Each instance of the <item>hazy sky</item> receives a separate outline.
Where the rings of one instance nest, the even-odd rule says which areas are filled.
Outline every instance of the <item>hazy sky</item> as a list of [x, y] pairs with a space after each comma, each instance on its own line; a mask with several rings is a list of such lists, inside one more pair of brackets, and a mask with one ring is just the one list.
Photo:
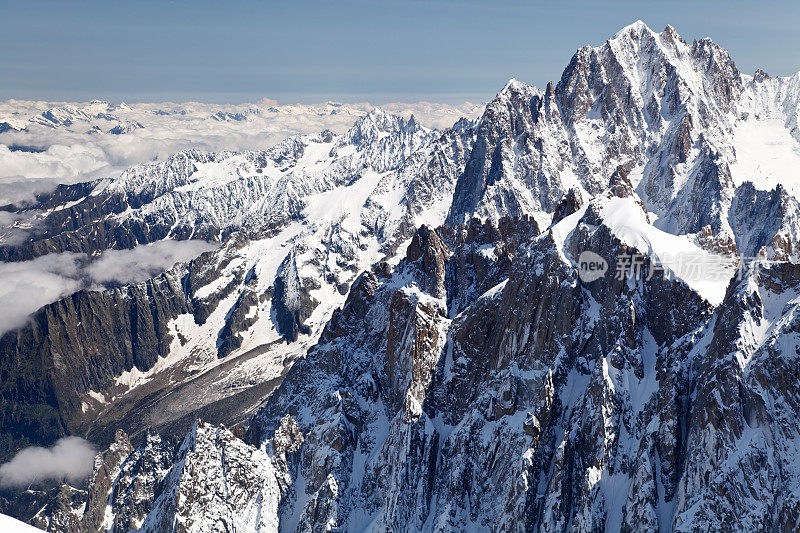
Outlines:
[[777, 76], [800, 71], [800, 2], [697, 1], [645, 2], [599, 0], [590, 2], [537, 2], [472, 0], [318, 1], [211, 2], [201, 1], [0, 1], [0, 98], [67, 100], [107, 99], [114, 101], [192, 100], [235, 103], [269, 97], [284, 103], [334, 100], [371, 102], [431, 100], [452, 102], [489, 100], [510, 76], [541, 86], [558, 77], [576, 49], [583, 44], [599, 45], [622, 27], [640, 18], [658, 32], [671, 23], [687, 40], [709, 36], [729, 50], [741, 70], [751, 74], [758, 66]]

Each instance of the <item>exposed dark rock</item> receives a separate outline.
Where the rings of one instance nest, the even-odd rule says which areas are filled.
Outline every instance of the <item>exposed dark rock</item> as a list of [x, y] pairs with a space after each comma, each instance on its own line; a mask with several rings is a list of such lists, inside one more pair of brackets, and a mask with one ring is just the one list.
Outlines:
[[167, 323], [178, 315], [192, 312], [181, 282], [182, 270], [178, 268], [145, 282], [102, 292], [81, 291], [63, 300], [47, 305], [35, 314], [27, 325], [18, 330], [8, 332], [0, 338], [0, 362], [3, 378], [0, 382], [0, 432], [3, 440], [2, 457], [7, 458], [22, 445], [29, 443], [49, 444], [68, 434], [81, 432], [84, 422], [81, 397], [90, 391], [103, 392], [110, 387], [115, 377], [134, 368], [146, 372], [160, 357], [167, 356], [172, 338], [167, 329]]
[[552, 225], [560, 221], [579, 210], [585, 202], [579, 189], [575, 188], [571, 188], [561, 199], [555, 209], [552, 220]]
[[317, 304], [310, 296], [302, 281], [298, 272], [294, 250], [283, 261], [275, 278], [274, 291], [272, 299], [272, 311], [275, 317], [275, 323], [278, 330], [288, 342], [296, 341], [300, 334], [307, 334], [311, 331], [304, 325], [304, 321], [310, 316]]

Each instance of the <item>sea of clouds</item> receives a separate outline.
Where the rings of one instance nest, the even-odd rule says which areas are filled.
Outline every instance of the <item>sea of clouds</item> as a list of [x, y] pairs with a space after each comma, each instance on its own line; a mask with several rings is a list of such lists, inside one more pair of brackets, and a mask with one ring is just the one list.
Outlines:
[[[100, 101], [80, 103], [42, 102], [11, 100], [0, 102], [0, 206], [33, 201], [36, 194], [51, 191], [56, 185], [118, 176], [124, 169], [139, 163], [162, 160], [181, 150], [196, 149], [208, 151], [265, 149], [292, 135], [317, 132], [327, 129], [337, 133], [345, 132], [357, 118], [374, 108], [368, 103], [355, 104], [279, 105], [274, 101], [266, 99], [253, 104], [219, 105], [193, 102], [177, 103], [112, 104]], [[211, 248], [212, 244], [196, 241], [154, 243], [123, 251], [110, 250], [90, 261], [85, 255], [72, 253], [50, 254], [25, 262], [0, 264], [0, 334], [23, 325], [30, 315], [43, 306], [84, 288], [101, 289], [110, 284], [120, 284], [147, 279], [180, 261], [186, 261]], [[483, 106], [469, 103], [454, 105], [420, 102], [381, 105], [385, 111], [407, 117], [413, 115], [419, 123], [431, 128], [447, 128], [462, 117], [474, 118], [482, 112]], [[21, 219], [36, 220], [34, 211], [17, 212], [0, 210], [0, 243], [14, 245], [28, 237], [25, 231], [13, 225]], [[125, 133], [113, 134], [115, 128], [121, 128]]]
[[[0, 205], [30, 201], [38, 193], [46, 192], [60, 183], [72, 183], [119, 175], [125, 168], [144, 162], [162, 160], [181, 150], [194, 149], [213, 152], [227, 150], [263, 150], [292, 135], [317, 132], [327, 129], [337, 133], [345, 132], [360, 117], [374, 107], [367, 103], [359, 104], [278, 105], [269, 99], [254, 104], [220, 105], [197, 103], [154, 103], [113, 105], [105, 102], [77, 103], [38, 102], [11, 100], [0, 103]], [[447, 128], [462, 117], [474, 118], [482, 112], [483, 106], [469, 103], [454, 105], [419, 102], [381, 105], [385, 111], [408, 117], [413, 114], [418, 122], [428, 127]], [[124, 126], [126, 134], [109, 133], [117, 126]]]

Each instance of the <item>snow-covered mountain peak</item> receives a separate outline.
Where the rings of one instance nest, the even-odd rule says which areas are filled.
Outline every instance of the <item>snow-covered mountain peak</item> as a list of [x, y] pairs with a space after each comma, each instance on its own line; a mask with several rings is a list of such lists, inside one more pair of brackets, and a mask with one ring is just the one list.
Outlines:
[[535, 88], [534, 87], [515, 78], [510, 78], [508, 81], [498, 93], [498, 96], [508, 94], [528, 92]]
[[380, 173], [391, 168], [395, 168], [414, 152], [430, 143], [438, 135], [435, 131], [421, 126], [413, 116], [407, 119], [386, 112], [379, 108], [375, 108], [368, 113], [357, 119], [353, 126], [344, 134], [334, 141], [332, 153], [341, 156], [352, 156], [353, 163], [371, 167]]
[[657, 33], [640, 21], [624, 29], [602, 46], [592, 50], [597, 54], [607, 57], [606, 61], [617, 62], [622, 68], [622, 73], [642, 99], [641, 105], [650, 105], [649, 100], [651, 95], [658, 97], [668, 96], [669, 92], [685, 85], [687, 94], [680, 94], [681, 99], [691, 105], [690, 99], [708, 99], [713, 106], [725, 110], [729, 109], [730, 101], [735, 99], [740, 91], [739, 74], [727, 51], [709, 39], [697, 41], [690, 45], [684, 41], [674, 28], [668, 26], [663, 32]]
[[622, 28], [613, 36], [611, 40], [619, 39], [624, 36], [635, 35], [640, 35], [644, 33], [656, 34], [649, 28], [645, 22], [639, 19], [632, 23], [627, 25]]
[[350, 129], [343, 137], [344, 141], [350, 144], [357, 145], [365, 144], [379, 140], [387, 136], [395, 133], [408, 134], [413, 134], [417, 132], [426, 132], [430, 130], [419, 125], [413, 117], [407, 119], [391, 114], [387, 113], [378, 106], [365, 115], [357, 119], [354, 124]]
[[[733, 187], [752, 176], [761, 189], [774, 189], [777, 178], [791, 172], [799, 150], [797, 78], [745, 82], [727, 51], [708, 39], [687, 44], [671, 26], [658, 34], [639, 21], [627, 27], [599, 47], [583, 47], [576, 52], [557, 85], [543, 92], [512, 78], [488, 105], [480, 123], [477, 142], [463, 180], [457, 188], [450, 221], [461, 221], [475, 213], [496, 219], [502, 212], [528, 213], [544, 221], [570, 188], [577, 186], [591, 194], [600, 194], [617, 168], [624, 168], [649, 211], [660, 217], [659, 227], [673, 233], [697, 233], [707, 225], [733, 239], [726, 215]], [[752, 146], [767, 144], [781, 147], [780, 151]], [[707, 213], [699, 223], [690, 213]], [[763, 117], [775, 118], [775, 124], [762, 121]], [[687, 201], [696, 205], [684, 210]]]
[[520, 101], [531, 98], [534, 96], [541, 95], [542, 91], [538, 88], [513, 78], [511, 78], [496, 95], [494, 99], [487, 104], [487, 110], [493, 106], [495, 107], [505, 105], [514, 104], [518, 105]]

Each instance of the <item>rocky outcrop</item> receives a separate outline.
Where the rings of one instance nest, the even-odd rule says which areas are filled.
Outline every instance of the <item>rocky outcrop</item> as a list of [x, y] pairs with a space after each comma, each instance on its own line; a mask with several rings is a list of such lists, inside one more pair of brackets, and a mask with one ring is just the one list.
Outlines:
[[[363, 273], [341, 311], [336, 313], [317, 347], [295, 366], [250, 428], [252, 441], [268, 443], [287, 412], [296, 420], [305, 439], [297, 452], [295, 491], [282, 505], [284, 520], [299, 520], [302, 529], [315, 529], [327, 524], [358, 528], [361, 523], [400, 531], [484, 527], [550, 528], [562, 523], [581, 528], [605, 523], [614, 512], [605, 504], [613, 490], [585, 484], [595, 470], [633, 479], [636, 449], [617, 443], [620, 433], [647, 442], [649, 421], [660, 415], [655, 408], [658, 348], [671, 346], [707, 322], [711, 309], [684, 284], [658, 275], [647, 282], [633, 285], [613, 278], [587, 286], [577, 280], [572, 265], [564, 262], [548, 234], [531, 241], [510, 264], [508, 279], [467, 305], [454, 320], [444, 319], [442, 299], [427, 291], [439, 289], [428, 277], [440, 271], [436, 259], [419, 268], [426, 251], [447, 263], [465, 255], [458, 247], [450, 254], [435, 254], [429, 229], [421, 231], [407, 258], [388, 279]], [[567, 247], [601, 249], [610, 260], [621, 245], [606, 228], [586, 233], [578, 227]], [[458, 283], [447, 283], [447, 267], [437, 276], [445, 290], [458, 290]], [[540, 500], [536, 487], [549, 481], [551, 500]]]
[[792, 376], [798, 374], [794, 358], [786, 355], [795, 352], [798, 338], [794, 303], [790, 303], [797, 293], [800, 272], [795, 264], [777, 263], [765, 269], [753, 270], [739, 282], [732, 284], [714, 325], [707, 334], [709, 338], [708, 349], [698, 355], [695, 400], [687, 419], [687, 436], [686, 459], [676, 497], [674, 528], [680, 531], [726, 524], [729, 529], [791, 530], [796, 523], [795, 507], [798, 471], [793, 438], [795, 431], [793, 420], [798, 416], [797, 389]]
[[528, 217], [516, 218], [502, 218], [496, 226], [488, 220], [483, 222], [473, 218], [468, 224], [452, 231], [447, 227], [440, 228], [443, 238], [453, 252], [446, 264], [445, 280], [448, 314], [452, 318], [468, 307], [483, 294], [503, 281], [507, 276], [512, 262], [519, 247], [527, 243], [539, 234], [540, 230], [538, 224]]
[[186, 267], [178, 267], [149, 281], [103, 292], [81, 291], [63, 300], [44, 307], [21, 329], [6, 333], [0, 340], [1, 365], [3, 371], [0, 425], [6, 458], [25, 442], [50, 443], [61, 437], [81, 430], [84, 422], [83, 397], [90, 392], [104, 392], [110, 388], [116, 376], [135, 368], [143, 372], [151, 368], [159, 358], [168, 355], [173, 338], [168, 329], [169, 321], [192, 310], [181, 283]]
[[[107, 451], [98, 454], [90, 481], [88, 497], [67, 499], [60, 508], [54, 508], [56, 500], [33, 518], [32, 523], [52, 532], [142, 531], [147, 532], [178, 531], [188, 532], [223, 531], [277, 531], [277, 506], [280, 495], [279, 478], [265, 453], [249, 446], [226, 429], [198, 421], [180, 443], [162, 441], [158, 436], [150, 435], [144, 444], [133, 450], [125, 434], [118, 433], [116, 440]], [[60, 490], [59, 495], [66, 494], [70, 489], [66, 484]]]
[[300, 333], [308, 334], [311, 330], [303, 323], [312, 313], [316, 304], [309, 295], [300, 277], [294, 252], [289, 253], [279, 268], [275, 281], [272, 303], [272, 311], [275, 315], [276, 328], [283, 335], [287, 342], [296, 341]]
[[75, 533], [83, 531], [80, 517], [74, 510], [80, 509], [86, 500], [86, 492], [65, 484], [55, 489], [55, 493], [30, 521], [36, 527], [42, 530], [54, 533]]
[[557, 205], [553, 214], [552, 223], [554, 224], [560, 221], [579, 210], [585, 202], [582, 194], [579, 189], [573, 187], [564, 195]]
[[241, 333], [251, 328], [256, 322], [258, 318], [257, 311], [253, 312], [253, 308], [259, 303], [259, 296], [254, 287], [255, 277], [251, 277], [246, 288], [240, 294], [231, 311], [226, 318], [225, 324], [218, 335], [218, 357], [222, 358], [241, 347], [242, 343], [242, 338]]
[[800, 236], [800, 206], [797, 199], [789, 195], [783, 187], [779, 185], [772, 191], [758, 191], [751, 182], [745, 182], [736, 192], [730, 207], [729, 218], [737, 238], [737, 245], [742, 256], [752, 258], [760, 255], [766, 259], [784, 261], [797, 261], [798, 257], [797, 243]]

